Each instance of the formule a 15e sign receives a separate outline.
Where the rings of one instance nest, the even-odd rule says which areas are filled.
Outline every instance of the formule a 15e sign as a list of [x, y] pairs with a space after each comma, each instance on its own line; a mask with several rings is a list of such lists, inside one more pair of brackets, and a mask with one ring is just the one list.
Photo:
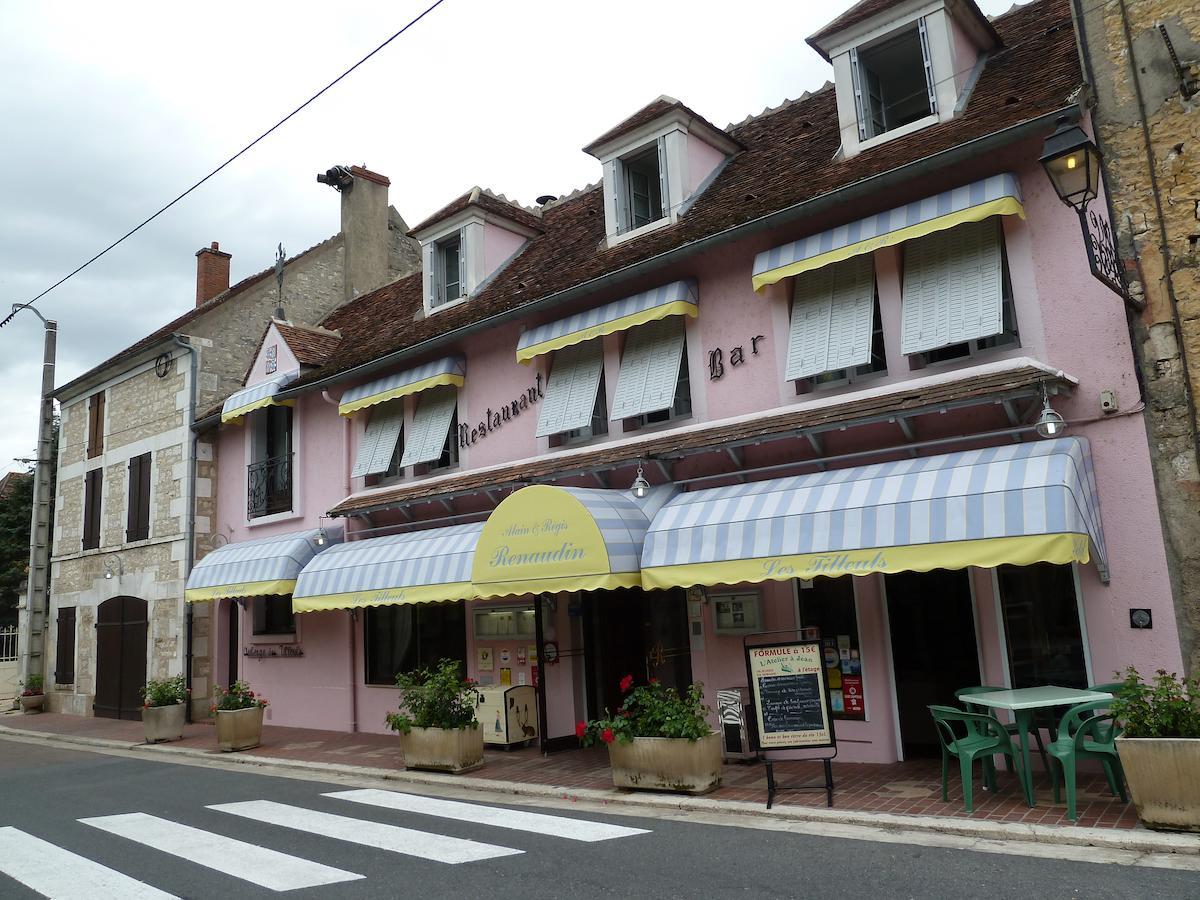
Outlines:
[[782, 643], [751, 645], [746, 647], [747, 674], [756, 719], [758, 749], [762, 751], [835, 747], [835, 739], [829, 691], [821, 643], [812, 641], [795, 641]]

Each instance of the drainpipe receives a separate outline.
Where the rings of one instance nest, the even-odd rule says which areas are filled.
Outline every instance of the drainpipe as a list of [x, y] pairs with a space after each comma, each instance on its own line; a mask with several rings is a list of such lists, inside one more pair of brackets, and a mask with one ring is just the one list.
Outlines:
[[[357, 722], [357, 681], [356, 644], [357, 614], [356, 610], [348, 610], [350, 618], [348, 648], [349, 672], [348, 678], [351, 702], [350, 717], [350, 730], [353, 734], [358, 731]], [[343, 417], [342, 454], [343, 496], [349, 496], [351, 478], [350, 473], [349, 450], [351, 421], [350, 417]], [[340, 402], [332, 398], [327, 390], [322, 390], [321, 399], [337, 408]]]
[[[184, 518], [186, 548], [184, 581], [189, 577], [193, 567], [195, 555], [195, 519], [197, 434], [192, 428], [196, 414], [197, 392], [198, 356], [196, 348], [183, 336], [175, 333], [171, 338], [176, 345], [190, 355], [189, 389], [190, 393], [186, 419], [189, 436], [186, 463], [186, 498]], [[190, 692], [192, 686], [193, 663], [194, 605], [185, 601], [185, 684]], [[185, 708], [186, 722], [193, 722], [192, 703], [190, 696]]]

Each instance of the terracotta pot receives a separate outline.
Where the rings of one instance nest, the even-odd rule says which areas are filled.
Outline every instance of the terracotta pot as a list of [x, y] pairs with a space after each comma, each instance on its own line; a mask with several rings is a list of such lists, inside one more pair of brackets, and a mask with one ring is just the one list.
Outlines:
[[215, 714], [217, 737], [220, 750], [224, 752], [239, 751], [253, 748], [260, 745], [263, 719], [263, 706], [237, 710], [217, 710]]
[[470, 727], [459, 729], [427, 728], [413, 727], [408, 734], [400, 733], [400, 740], [406, 768], [440, 771], [456, 774], [483, 766], [483, 732], [476, 724]]
[[143, 707], [142, 714], [146, 743], [178, 740], [182, 738], [185, 721], [185, 713], [186, 707], [184, 702], [172, 705], [153, 707]]
[[1119, 737], [1116, 741], [1117, 749], [1135, 807], [1143, 824], [1150, 828], [1169, 830], [1200, 831], [1200, 746], [1200, 738], [1137, 738]]
[[41, 712], [45, 699], [45, 694], [24, 695], [20, 695], [19, 700], [23, 713], [28, 714], [33, 714]]
[[683, 792], [695, 794], [707, 793], [719, 786], [722, 767], [721, 742], [717, 732], [694, 741], [682, 738], [636, 737], [628, 744], [618, 740], [608, 745], [614, 785], [626, 788]]

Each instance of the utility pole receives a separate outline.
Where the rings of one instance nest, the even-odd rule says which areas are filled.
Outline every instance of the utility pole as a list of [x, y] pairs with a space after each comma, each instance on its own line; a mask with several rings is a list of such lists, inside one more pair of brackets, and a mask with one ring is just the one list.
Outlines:
[[28, 582], [24, 608], [20, 610], [18, 635], [19, 677], [24, 682], [30, 674], [45, 675], [44, 637], [47, 625], [49, 560], [51, 536], [49, 532], [51, 493], [50, 477], [53, 418], [53, 393], [56, 352], [57, 322], [47, 319], [29, 304], [13, 304], [13, 313], [27, 308], [40, 318], [44, 327], [44, 352], [40, 401], [40, 413], [32, 506]]

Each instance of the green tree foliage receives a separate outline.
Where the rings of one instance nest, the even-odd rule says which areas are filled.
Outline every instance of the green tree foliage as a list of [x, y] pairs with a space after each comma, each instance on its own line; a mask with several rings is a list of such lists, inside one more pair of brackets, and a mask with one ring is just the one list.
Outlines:
[[[0, 626], [17, 623], [17, 605], [20, 589], [27, 576], [34, 479], [32, 465], [22, 478], [10, 479], [11, 487], [0, 500]], [[56, 481], [59, 423], [56, 417], [53, 424], [51, 452], [51, 486], [50, 497], [54, 497]], [[53, 534], [53, 501], [48, 533]]]

